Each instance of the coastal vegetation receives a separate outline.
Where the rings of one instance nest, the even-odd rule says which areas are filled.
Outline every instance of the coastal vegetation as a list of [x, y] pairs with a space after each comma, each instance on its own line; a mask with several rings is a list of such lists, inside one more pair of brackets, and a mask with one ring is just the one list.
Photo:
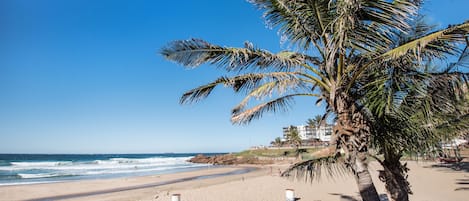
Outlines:
[[317, 115], [312, 119], [308, 119], [306, 122], [307, 125], [311, 128], [316, 128], [316, 129], [320, 126], [323, 121], [323, 117], [321, 115]]
[[288, 133], [286, 137], [287, 137], [286, 140], [289, 144], [295, 147], [295, 150], [296, 156], [299, 156], [300, 153], [299, 148], [301, 146], [302, 142], [301, 138], [299, 135], [299, 133], [296, 127], [292, 126], [291, 125], [288, 129]]
[[[292, 148], [277, 148], [253, 149], [245, 150], [235, 154], [236, 156], [245, 157], [268, 157], [275, 158], [292, 157], [296, 157], [298, 151]], [[311, 158], [313, 153], [314, 153], [320, 149], [321, 148], [313, 147], [300, 147], [299, 149], [304, 158]]]
[[276, 137], [271, 143], [272, 146], [279, 147], [283, 145], [284, 143], [280, 137]]
[[[364, 201], [380, 200], [367, 167], [368, 157], [375, 157], [385, 168], [385, 183], [391, 200], [408, 200], [409, 184], [405, 179], [406, 167], [400, 161], [403, 152], [415, 150], [430, 150], [438, 138], [435, 131], [436, 114], [445, 115], [461, 111], [455, 106], [464, 94], [458, 88], [467, 84], [467, 75], [457, 67], [467, 60], [467, 35], [469, 31], [469, 22], [454, 25], [442, 30], [435, 30], [424, 22], [418, 13], [422, 2], [417, 0], [392, 1], [366, 0], [308, 1], [252, 0], [253, 4], [262, 10], [269, 26], [277, 28], [282, 36], [296, 51], [284, 50], [276, 54], [256, 47], [248, 41], [240, 48], [215, 45], [200, 39], [192, 39], [171, 42], [161, 52], [166, 58], [191, 68], [207, 63], [227, 71], [229, 76], [222, 76], [214, 81], [186, 92], [181, 99], [182, 104], [197, 102], [209, 96], [215, 86], [231, 87], [235, 93], [243, 93], [246, 97], [232, 109], [232, 123], [244, 124], [261, 117], [266, 112], [281, 112], [287, 110], [295, 97], [302, 96], [313, 97], [313, 101], [326, 103], [326, 113], [333, 113], [337, 118], [329, 148], [318, 151], [317, 158], [301, 162], [291, 167], [284, 175], [289, 177], [294, 170], [301, 175], [313, 178], [317, 165], [350, 170], [354, 176], [361, 196]], [[433, 62], [449, 59], [453, 55], [460, 55], [459, 60], [452, 65], [442, 67]], [[384, 160], [378, 159], [377, 154], [384, 155]], [[369, 153], [372, 147], [379, 153]]]

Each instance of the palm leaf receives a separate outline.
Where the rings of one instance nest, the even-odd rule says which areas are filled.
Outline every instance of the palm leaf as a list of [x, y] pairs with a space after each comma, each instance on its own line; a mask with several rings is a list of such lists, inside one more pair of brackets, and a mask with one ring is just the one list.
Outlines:
[[287, 71], [306, 63], [320, 63], [320, 61], [316, 58], [297, 53], [284, 51], [277, 54], [274, 54], [264, 50], [254, 48], [252, 44], [247, 43], [245, 48], [223, 47], [211, 44], [203, 40], [197, 39], [185, 40], [173, 41], [161, 50], [161, 54], [167, 59], [178, 63], [188, 67], [196, 67], [202, 64], [207, 63], [216, 65], [228, 71], [259, 70]]
[[419, 55], [421, 49], [426, 47], [429, 44], [434, 41], [463, 41], [469, 32], [469, 21], [461, 24], [453, 26], [443, 30], [437, 31], [428, 35], [409, 42], [393, 49], [381, 55], [380, 58], [385, 60], [394, 59], [402, 56], [406, 54], [411, 53], [415, 55]]
[[274, 80], [274, 81], [278, 81], [279, 85], [275, 86], [280, 90], [285, 90], [286, 87], [291, 86], [299, 86], [300, 81], [297, 77], [296, 73], [288, 72], [274, 72], [270, 73], [252, 73], [231, 77], [227, 77], [223, 76], [210, 83], [200, 86], [189, 91], [183, 94], [180, 100], [180, 104], [185, 104], [190, 103], [197, 102], [207, 97], [217, 85], [223, 84], [226, 87], [232, 88], [235, 92], [248, 91], [252, 90], [260, 86], [264, 83]]
[[265, 102], [248, 109], [244, 110], [233, 110], [231, 121], [235, 124], [245, 124], [250, 122], [254, 119], [262, 118], [260, 117], [267, 112], [286, 112], [290, 108], [293, 101], [293, 97], [300, 96], [319, 96], [316, 94], [298, 93], [296, 94], [290, 94], [276, 98], [272, 100]]
[[388, 27], [388, 29], [396, 29], [404, 32], [409, 29], [408, 23], [409, 19], [416, 15], [418, 7], [414, 1], [392, 1], [372, 0], [370, 1], [362, 1], [362, 5], [358, 15], [361, 20], [363, 21]]
[[216, 79], [215, 81], [205, 85], [200, 86], [184, 93], [180, 99], [180, 104], [186, 104], [200, 101], [210, 95], [210, 94], [216, 86], [220, 84], [227, 83], [229, 78], [223, 77]]
[[[305, 81], [304, 79], [298, 77], [297, 75], [302, 75], [302, 73], [286, 72], [276, 72], [272, 73], [268, 73], [270, 79], [265, 79], [265, 82], [248, 89], [250, 90], [242, 101], [236, 106], [232, 109], [232, 113], [237, 113], [244, 109], [248, 103], [252, 98], [259, 100], [261, 100], [266, 97], [271, 97], [275, 95], [281, 96], [286, 93], [294, 91], [299, 92], [307, 93], [308, 92], [313, 91], [308, 85], [309, 81]], [[270, 78], [270, 75], [279, 75], [273, 77], [274, 79]]]
[[329, 156], [322, 157], [305, 161], [300, 162], [295, 164], [291, 166], [280, 175], [283, 177], [302, 179], [312, 182], [314, 180], [319, 180], [323, 176], [333, 178], [337, 176], [343, 176], [351, 174], [350, 168], [347, 166], [342, 157]]
[[237, 113], [245, 108], [249, 101], [253, 98], [258, 99], [256, 100], [261, 100], [266, 97], [270, 97], [274, 95], [279, 95], [281, 96], [287, 92], [296, 91], [300, 91], [307, 92], [311, 89], [299, 80], [295, 79], [282, 79], [280, 80], [276, 80], [264, 83], [256, 88], [252, 89], [239, 104], [232, 109], [232, 113]]
[[318, 0], [314, 1], [310, 0], [299, 0], [295, 1], [281, 0], [248, 0], [253, 4], [259, 8], [265, 10], [264, 16], [268, 25], [272, 27], [279, 27], [279, 31], [282, 35], [287, 36], [290, 42], [297, 45], [303, 49], [308, 49], [312, 43], [316, 43], [319, 38], [325, 40], [324, 33], [332, 18], [332, 14], [328, 6], [329, 2], [328, 0]]
[[354, 69], [352, 79], [349, 81], [347, 89], [349, 90], [363, 74], [380, 70], [384, 70], [390, 66], [397, 67], [401, 66], [408, 69], [418, 69], [421, 65], [422, 61], [432, 61], [435, 59], [444, 59], [448, 54], [451, 55], [457, 53], [458, 49], [453, 43], [463, 41], [465, 36], [469, 33], [469, 24], [468, 22], [442, 30], [430, 33], [427, 33], [433, 28], [422, 21], [419, 17], [413, 25], [411, 30], [414, 35], [409, 35], [404, 32], [395, 33], [396, 38], [393, 39], [392, 43], [386, 44], [392, 48], [385, 51], [379, 49], [371, 55], [376, 55], [381, 52], [383, 54], [373, 57], [375, 58], [369, 60], [358, 68]]
[[444, 71], [448, 72], [453, 71], [451, 70], [456, 69], [459, 67], [469, 68], [469, 41], [466, 37], [466, 45], [460, 56], [456, 62], [450, 64], [446, 70]]

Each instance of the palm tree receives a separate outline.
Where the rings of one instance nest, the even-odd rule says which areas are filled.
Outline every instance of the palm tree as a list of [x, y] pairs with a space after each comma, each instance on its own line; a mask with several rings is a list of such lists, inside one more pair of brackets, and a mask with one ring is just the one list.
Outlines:
[[295, 152], [298, 152], [299, 146], [301, 146], [302, 142], [301, 138], [298, 131], [296, 127], [292, 126], [291, 125], [288, 129], [287, 142], [291, 145], [295, 146]]
[[469, 135], [469, 92], [467, 88], [469, 84], [467, 77], [469, 77], [469, 73], [466, 73], [464, 79], [465, 85], [459, 86], [454, 90], [462, 93], [455, 101], [455, 110], [447, 113], [436, 113], [436, 120], [432, 122], [434, 126], [435, 133], [441, 138], [439, 143], [440, 153], [445, 151], [444, 150], [441, 143], [448, 143], [452, 144], [452, 148], [454, 152], [454, 155], [457, 160], [462, 160], [462, 159], [459, 153], [459, 148], [457, 144], [454, 144], [454, 140], [458, 138], [463, 138], [468, 139]]
[[311, 128], [316, 128], [316, 124], [314, 120], [310, 118], [306, 121], [306, 125]]
[[[461, 97], [462, 94], [456, 93], [452, 94], [448, 93], [444, 96], [440, 96], [434, 93], [449, 92], [451, 87], [448, 83], [459, 81], [449, 74], [444, 76], [438, 76], [429, 82], [424, 82], [424, 88], [407, 88], [407, 93], [400, 103], [396, 104], [395, 99], [389, 107], [390, 110], [381, 115], [377, 115], [377, 111], [374, 111], [374, 119], [373, 124], [377, 134], [373, 135], [371, 146], [382, 158], [374, 157], [384, 168], [380, 173], [379, 177], [384, 183], [391, 200], [396, 201], [408, 201], [408, 194], [412, 194], [409, 182], [407, 180], [407, 172], [410, 170], [400, 161], [405, 153], [415, 153], [419, 155], [425, 155], [434, 154], [435, 149], [441, 141], [449, 133], [443, 134], [439, 131], [439, 126], [430, 126], [435, 125], [441, 115], [445, 116], [458, 114], [457, 123], [451, 125], [450, 130], [459, 131], [465, 127], [465, 129], [469, 128], [469, 118], [465, 119], [463, 113], [467, 115], [468, 113], [452, 107], [458, 104], [452, 97]], [[445, 106], [437, 104], [429, 104], [429, 100], [443, 103], [445, 99]], [[447, 89], [440, 88], [443, 86], [447, 87]], [[434, 87], [439, 86], [438, 90]]]
[[[408, 168], [399, 161], [405, 153], [417, 153], [425, 155], [434, 150], [436, 145], [441, 141], [443, 135], [437, 131], [437, 127], [428, 125], [437, 125], [442, 114], [447, 120], [449, 115], [458, 117], [457, 119], [460, 124], [452, 124], [453, 130], [461, 130], [464, 125], [469, 125], [469, 120], [462, 118], [464, 114], [468, 114], [467, 101], [464, 96], [466, 92], [460, 90], [469, 76], [469, 73], [458, 72], [456, 68], [467, 65], [466, 61], [469, 57], [469, 52], [466, 46], [457, 62], [451, 64], [442, 70], [434, 69], [428, 69], [428, 65], [422, 65], [423, 69], [415, 62], [416, 58], [409, 56], [396, 60], [387, 67], [385, 71], [376, 71], [367, 75], [372, 76], [366, 80], [375, 80], [372, 84], [368, 84], [365, 97], [366, 97], [365, 106], [373, 116], [373, 125], [375, 132], [371, 139], [371, 147], [381, 154], [384, 160], [375, 157], [385, 169], [380, 172], [380, 179], [386, 183], [386, 188], [392, 200], [406, 201], [411, 191], [409, 183], [406, 179]], [[419, 19], [414, 26], [413, 35], [405, 34], [395, 39], [395, 43], [400, 45], [424, 36], [428, 34], [432, 28]], [[421, 51], [421, 58], [425, 61], [429, 61], [435, 57], [442, 57], [447, 53], [451, 53], [451, 47], [449, 43], [441, 42], [438, 49], [425, 49]]]
[[[457, 41], [454, 39], [464, 37], [469, 30], [469, 23], [452, 26], [447, 29], [432, 33], [398, 46], [393, 46], [392, 42], [396, 32], [410, 29], [409, 22], [418, 10], [419, 1], [411, 1], [345, 0], [330, 1], [326, 0], [301, 0], [297, 1], [277, 0], [251, 0], [253, 4], [263, 10], [268, 23], [274, 27], [278, 27], [280, 32], [300, 52], [284, 51], [274, 53], [255, 47], [252, 43], [246, 42], [243, 48], [227, 47], [218, 46], [199, 39], [192, 39], [172, 42], [162, 50], [162, 54], [168, 59], [189, 67], [195, 67], [205, 63], [214, 64], [235, 76], [223, 76], [212, 82], [186, 92], [181, 99], [181, 103], [190, 103], [199, 101], [207, 97], [215, 87], [220, 85], [231, 88], [237, 93], [243, 93], [247, 96], [233, 108], [231, 121], [235, 124], [249, 123], [266, 112], [281, 112], [287, 110], [295, 97], [300, 96], [316, 97], [318, 102], [325, 101], [327, 112], [336, 114], [337, 118], [330, 147], [324, 151], [320, 159], [307, 161], [294, 165], [290, 170], [315, 170], [311, 168], [320, 161], [333, 161], [351, 170], [356, 180], [360, 194], [364, 201], [379, 200], [378, 196], [367, 167], [367, 159], [370, 140], [373, 133], [372, 118], [363, 104], [364, 83], [373, 81], [367, 79], [369, 74], [388, 62], [410, 55], [419, 56], [423, 49], [439, 49], [438, 44], [444, 40]], [[251, 99], [260, 100], [260, 104], [251, 106]], [[344, 155], [340, 154], [340, 150], [345, 151]]]
[[320, 126], [323, 121], [323, 117], [321, 115], [317, 115], [312, 119], [308, 119], [306, 123], [310, 128], [316, 128], [316, 130], [319, 126], [320, 128]]
[[[323, 116], [320, 116], [322, 115], [315, 115], [313, 119], [309, 118], [306, 122], [307, 126], [311, 129], [312, 132], [316, 133], [316, 137], [320, 137], [318, 135], [319, 131], [319, 127], [320, 127], [322, 122], [323, 122]], [[324, 115], [324, 119], [325, 117], [327, 114]]]
[[281, 146], [282, 146], [283, 143], [280, 137], [277, 137], [274, 139], [275, 140], [270, 143], [274, 146], [280, 147]]
[[280, 137], [276, 137], [274, 143], [275, 141], [275, 143], [278, 147], [282, 146], [283, 143]]

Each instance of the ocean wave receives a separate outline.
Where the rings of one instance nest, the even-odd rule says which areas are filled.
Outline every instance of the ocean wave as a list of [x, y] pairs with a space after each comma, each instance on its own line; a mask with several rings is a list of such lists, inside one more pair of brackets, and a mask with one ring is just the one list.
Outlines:
[[20, 178], [25, 179], [31, 179], [44, 178], [61, 177], [65, 177], [76, 176], [78, 175], [67, 173], [40, 173], [32, 174], [24, 173], [21, 173], [17, 174]]
[[144, 172], [166, 172], [174, 170], [179, 171], [177, 170], [207, 166], [204, 164], [195, 164], [186, 161], [191, 157], [157, 157], [139, 158], [130, 158], [118, 157], [103, 159], [98, 157], [94, 160], [64, 161], [66, 160], [56, 161], [16, 161], [12, 162], [7, 166], [0, 166], [0, 173], [5, 172], [4, 177], [0, 178], [0, 184], [5, 183], [18, 181], [22, 180], [27, 181], [37, 181], [48, 180], [56, 181], [63, 177], [78, 178], [92, 178], [104, 176], [125, 175], [135, 175], [147, 174]]
[[0, 186], [6, 186], [21, 185], [38, 184], [52, 183], [56, 183], [60, 181], [20, 181], [18, 182], [12, 182], [0, 183]]
[[7, 161], [3, 160], [0, 160], [0, 166], [11, 166], [11, 163]]
[[155, 163], [164, 164], [169, 164], [177, 162], [186, 161], [190, 159], [192, 157], [174, 157], [170, 158], [158, 157], [152, 157], [150, 158], [110, 158], [109, 161], [112, 162], [116, 162], [120, 164], [124, 163], [125, 164], [129, 163], [133, 164], [138, 163], [148, 163], [157, 164]]
[[71, 161], [51, 161], [49, 162], [10, 162], [11, 166], [24, 167], [47, 167], [64, 166], [69, 166], [75, 164]]
[[194, 164], [186, 161], [191, 157], [184, 157], [164, 158], [158, 157], [160, 158], [111, 158], [107, 160], [81, 161], [60, 161], [38, 162], [12, 162], [10, 166], [0, 166], [0, 171], [15, 171], [22, 172], [34, 170], [61, 171], [73, 171], [77, 172], [86, 171], [98, 171], [102, 170], [111, 171], [126, 170], [131, 169], [136, 170], [162, 168], [172, 168], [189, 166], [193, 166]]
[[14, 173], [4, 173], [0, 172], [0, 180], [8, 180], [21, 179], [21, 177]]
[[24, 179], [34, 179], [43, 178], [62, 177], [80, 176], [97, 175], [121, 174], [123, 174], [150, 172], [173, 170], [186, 168], [197, 167], [201, 165], [197, 164], [192, 165], [188, 164], [186, 165], [177, 166], [157, 167], [158, 166], [152, 167], [146, 167], [144, 168], [136, 166], [134, 167], [126, 166], [126, 168], [116, 169], [88, 169], [76, 171], [76, 169], [58, 172], [42, 173], [20, 173], [16, 174], [17, 178]]

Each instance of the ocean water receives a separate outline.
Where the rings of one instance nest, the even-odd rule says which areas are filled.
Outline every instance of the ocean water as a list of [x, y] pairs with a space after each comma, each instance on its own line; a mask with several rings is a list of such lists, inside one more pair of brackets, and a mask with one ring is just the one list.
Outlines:
[[187, 154], [104, 154], [74, 155], [36, 154], [0, 154], [0, 185], [15, 185], [39, 183], [46, 183], [85, 179], [106, 178], [111, 178], [131, 176], [138, 176], [179, 172], [199, 169], [209, 166], [206, 164], [195, 164], [186, 161], [197, 154], [195, 153], [189, 153]]

